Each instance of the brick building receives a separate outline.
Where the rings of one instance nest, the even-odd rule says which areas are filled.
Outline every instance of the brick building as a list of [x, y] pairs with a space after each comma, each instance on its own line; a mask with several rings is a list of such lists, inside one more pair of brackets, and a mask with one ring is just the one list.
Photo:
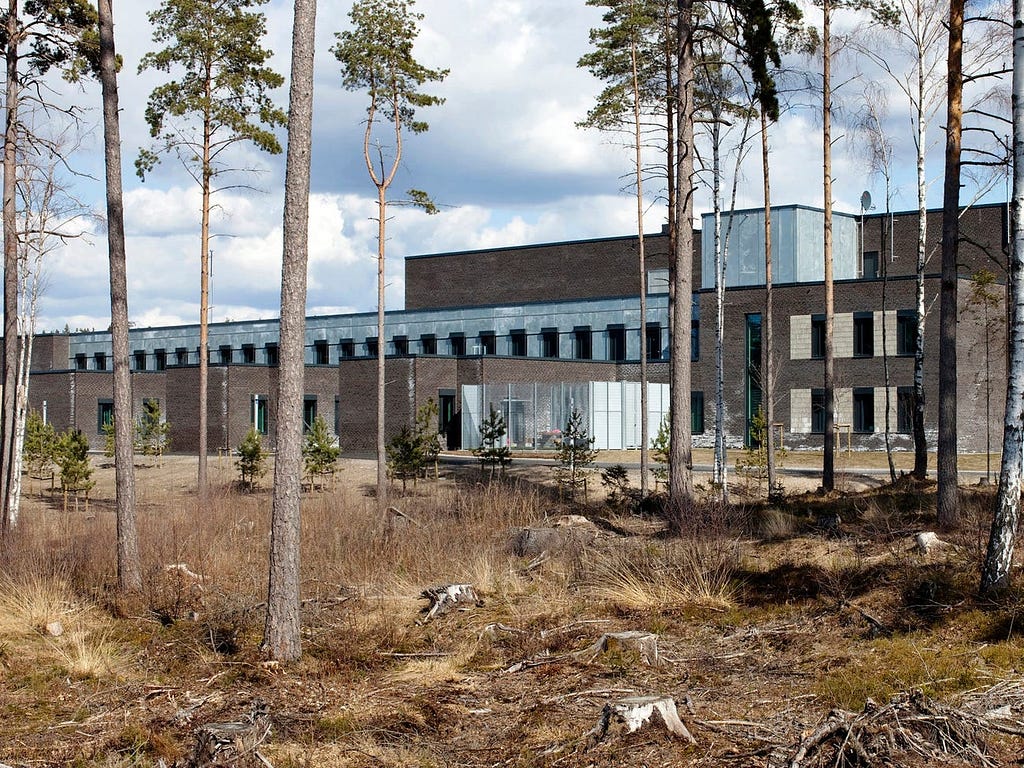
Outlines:
[[[543, 447], [570, 407], [584, 409], [606, 447], [636, 447], [640, 354], [648, 355], [653, 407], [649, 422], [653, 436], [668, 404], [668, 237], [662, 232], [646, 236], [648, 317], [641, 329], [636, 236], [409, 257], [406, 261], [406, 308], [386, 315], [388, 434], [394, 434], [430, 398], [441, 404], [440, 424], [451, 448], [473, 444], [478, 420], [490, 405], [505, 411], [513, 447]], [[917, 214], [910, 213], [835, 217], [835, 333], [837, 413], [841, 444], [861, 449], [882, 447], [887, 414], [895, 447], [910, 448], [909, 404], [917, 312], [915, 308]], [[822, 445], [822, 212], [797, 205], [773, 209], [776, 418], [789, 448], [813, 448]], [[986, 421], [998, 438], [1005, 380], [1003, 304], [985, 310], [972, 299], [972, 276], [986, 268], [1001, 295], [1005, 283], [1007, 207], [993, 204], [964, 211], [961, 221], [958, 352], [960, 446], [963, 451], [985, 451]], [[323, 415], [348, 452], [370, 451], [374, 447], [377, 337], [375, 312], [307, 318], [305, 421]], [[731, 446], [743, 445], [762, 396], [758, 375], [764, 302], [763, 211], [751, 209], [722, 218], [728, 237], [725, 304], [726, 426]], [[236, 447], [251, 425], [272, 437], [276, 412], [277, 320], [216, 323], [210, 325], [209, 446]], [[59, 429], [76, 426], [101, 448], [103, 423], [113, 416], [109, 333], [52, 334], [35, 339], [30, 400]], [[173, 451], [197, 449], [198, 325], [132, 329], [130, 338], [136, 411], [146, 399], [156, 399], [170, 423]], [[714, 430], [716, 309], [712, 220], [707, 215], [695, 235], [692, 356], [694, 444], [709, 444]], [[925, 288], [926, 324], [926, 424], [930, 441], [935, 435], [940, 213], [931, 212]]]

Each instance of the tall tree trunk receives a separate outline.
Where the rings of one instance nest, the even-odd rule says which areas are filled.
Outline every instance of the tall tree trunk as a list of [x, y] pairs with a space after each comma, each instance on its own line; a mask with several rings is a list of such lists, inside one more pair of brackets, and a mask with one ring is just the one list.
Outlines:
[[831, 0], [823, 0], [823, 80], [822, 103], [823, 135], [823, 171], [824, 239], [823, 243], [825, 310], [824, 356], [824, 418], [822, 487], [827, 492], [835, 489], [834, 461], [835, 457], [835, 438], [834, 315], [833, 254], [831, 152], [831, 50], [830, 27]]
[[[200, 260], [201, 274], [200, 297], [200, 320], [198, 418], [199, 431], [198, 440], [198, 468], [197, 483], [200, 497], [205, 498], [207, 490], [208, 420], [209, 341], [208, 319], [210, 262], [209, 241], [211, 182], [211, 119], [207, 111], [203, 126], [203, 145], [201, 197], [201, 249]], [[212, 98], [211, 91], [212, 76], [208, 67], [206, 74], [206, 90], [208, 99]]]
[[[888, 239], [894, 237], [890, 208], [890, 192], [887, 169], [886, 174], [886, 211], [882, 226], [882, 235], [880, 252], [880, 267], [882, 271], [881, 321], [882, 325], [882, 349], [884, 384], [884, 442], [891, 483], [896, 483], [897, 477], [893, 454], [891, 435], [891, 419], [890, 415], [891, 407], [891, 381], [888, 345], [887, 305], [888, 289], [888, 260], [885, 253]], [[886, 234], [886, 224], [890, 225]]]
[[693, 171], [694, 165], [693, 142], [693, 0], [677, 0], [677, 36], [676, 173], [676, 205], [671, 214], [675, 219], [676, 241], [672, 255], [673, 273], [671, 369], [670, 373], [671, 413], [669, 504], [673, 514], [678, 517], [688, 511], [693, 497], [691, 429], [691, 359], [693, 231]]
[[727, 495], [725, 464], [726, 460], [725, 429], [724, 357], [725, 279], [726, 267], [721, 234], [721, 115], [717, 104], [711, 107], [712, 160], [713, 170], [712, 188], [714, 229], [714, 250], [716, 313], [715, 338], [715, 411], [716, 416], [713, 473], [713, 481], [718, 487], [718, 496], [724, 503]]
[[649, 489], [649, 425], [647, 328], [647, 291], [646, 258], [643, 215], [644, 211], [643, 192], [643, 180], [641, 106], [637, 54], [637, 43], [635, 37], [631, 42], [632, 87], [636, 185], [638, 248], [638, 262], [640, 281], [640, 369], [641, 389], [640, 394], [641, 428], [640, 440], [641, 444], [640, 488], [642, 499], [647, 497]]
[[107, 214], [111, 310], [111, 329], [113, 360], [115, 430], [115, 465], [118, 581], [120, 590], [138, 590], [142, 587], [135, 508], [134, 442], [131, 376], [129, 364], [129, 330], [119, 122], [116, 74], [117, 68], [114, 40], [112, 0], [98, 0], [100, 36], [100, 77], [102, 86], [107, 203]]
[[762, 331], [763, 336], [762, 379], [764, 390], [763, 399], [768, 443], [766, 450], [768, 496], [771, 501], [779, 496], [774, 441], [774, 382], [775, 378], [773, 344], [773, 276], [769, 158], [768, 121], [765, 111], [762, 107], [761, 118], [762, 168], [763, 172], [764, 202], [765, 286], [765, 316]]
[[17, 303], [18, 247], [16, 225], [16, 185], [18, 122], [18, 110], [20, 91], [18, 64], [19, 25], [17, 0], [9, 0], [6, 30], [6, 115], [3, 162], [3, 205], [2, 215], [4, 250], [3, 327], [2, 394], [0, 401], [0, 533], [6, 534], [10, 525], [10, 503], [13, 472], [13, 450], [15, 425], [17, 354]]
[[[913, 419], [912, 426], [914, 445], [914, 477], [920, 480], [925, 479], [928, 465], [928, 449], [925, 431], [925, 398], [924, 377], [925, 341], [925, 298], [924, 281], [927, 252], [927, 188], [926, 165], [926, 131], [927, 125], [924, 105], [926, 94], [926, 85], [924, 67], [919, 57], [918, 70], [916, 121], [916, 149], [918, 212], [918, 232], [916, 278], [916, 302], [917, 316], [913, 374]], [[917, 21], [921, 21], [921, 14], [917, 14]], [[922, 39], [919, 32], [917, 39]]]
[[386, 385], [385, 334], [385, 284], [386, 210], [387, 206], [385, 185], [378, 185], [378, 243], [377, 266], [377, 401], [376, 406], [377, 498], [378, 509], [383, 512], [387, 505], [387, 487], [385, 425], [386, 410], [385, 395]]
[[950, 7], [949, 44], [947, 71], [948, 95], [942, 229], [942, 260], [940, 300], [939, 359], [939, 405], [937, 459], [937, 517], [940, 528], [953, 528], [958, 522], [957, 449], [957, 332], [957, 263], [959, 239], [959, 201], [963, 79], [962, 74], [962, 59], [964, 0], [952, 0]]
[[301, 655], [300, 616], [300, 494], [305, 315], [308, 251], [308, 216], [313, 106], [313, 77], [316, 0], [295, 0], [292, 42], [292, 54], [283, 231], [278, 418], [275, 431], [277, 450], [275, 463], [267, 611], [262, 649], [271, 659], [296, 661]]
[[1013, 151], [1012, 229], [1011, 250], [1008, 262], [1008, 300], [1010, 316], [1009, 365], [1005, 407], [1004, 432], [999, 487], [988, 547], [981, 575], [981, 589], [983, 593], [1009, 586], [1015, 539], [1020, 515], [1022, 467], [1024, 463], [1024, 383], [1024, 164], [1024, 17], [1021, 0], [1013, 0], [1013, 62], [1012, 95]]

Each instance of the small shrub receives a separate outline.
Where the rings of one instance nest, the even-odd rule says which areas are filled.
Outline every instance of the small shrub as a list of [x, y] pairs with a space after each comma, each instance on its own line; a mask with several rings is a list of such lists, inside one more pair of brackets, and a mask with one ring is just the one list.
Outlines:
[[494, 467], [499, 466], [503, 475], [506, 466], [511, 463], [511, 451], [505, 440], [507, 429], [503, 415], [492, 407], [488, 417], [481, 423], [479, 430], [481, 437], [481, 443], [473, 452], [478, 458], [481, 464], [481, 472], [486, 467], [490, 467], [490, 478], [494, 478]]
[[60, 471], [61, 487], [64, 499], [64, 506], [66, 511], [69, 492], [75, 494], [76, 507], [80, 492], [86, 493], [94, 487], [96, 481], [92, 479], [93, 469], [88, 455], [89, 449], [89, 443], [83, 432], [78, 429], [71, 428], [60, 436], [57, 446], [56, 461]]
[[414, 479], [419, 475], [423, 462], [423, 456], [420, 442], [414, 433], [407, 426], [403, 426], [399, 433], [393, 437], [386, 447], [386, 458], [388, 470], [390, 476], [401, 480], [403, 493], [406, 489], [407, 479]]
[[577, 489], [586, 487], [587, 478], [590, 473], [590, 468], [598, 453], [593, 447], [594, 438], [590, 436], [583, 422], [583, 415], [574, 407], [560, 437], [555, 441], [558, 464], [554, 468], [554, 473], [560, 488], [567, 491], [570, 499], [574, 499]]
[[333, 475], [336, 470], [337, 463], [341, 450], [322, 416], [316, 416], [304, 440], [302, 451], [305, 474], [308, 478], [312, 489], [318, 482], [322, 488], [326, 478]]
[[257, 480], [266, 473], [266, 462], [268, 454], [262, 443], [261, 434], [252, 426], [237, 448], [238, 458], [235, 464], [240, 473], [240, 484], [243, 489], [252, 490], [256, 487]]
[[155, 457], [159, 466], [161, 456], [170, 448], [170, 425], [164, 418], [157, 400], [153, 399], [146, 399], [143, 404], [143, 412], [136, 427], [136, 448], [145, 456]]

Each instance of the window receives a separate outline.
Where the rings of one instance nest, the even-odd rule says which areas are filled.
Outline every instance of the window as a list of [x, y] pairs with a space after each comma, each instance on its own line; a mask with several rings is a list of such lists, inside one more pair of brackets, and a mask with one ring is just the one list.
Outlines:
[[494, 331], [484, 331], [479, 334], [479, 339], [480, 353], [484, 355], [492, 355], [496, 354], [496, 336]]
[[395, 356], [396, 355], [404, 356], [409, 354], [409, 345], [407, 336], [402, 335], [393, 337], [392, 342]]
[[353, 339], [348, 338], [346, 339], [341, 339], [339, 343], [339, 358], [351, 358], [355, 357], [355, 344]]
[[370, 357], [377, 357], [379, 352], [378, 345], [378, 341], [377, 337], [367, 337], [365, 340], [366, 355]]
[[102, 434], [105, 427], [112, 425], [114, 420], [114, 409], [113, 400], [109, 399], [98, 399], [97, 418], [97, 432]]
[[454, 356], [462, 356], [466, 354], [466, 344], [464, 335], [461, 333], [452, 333], [449, 337], [450, 354]]
[[667, 294], [669, 291], [669, 271], [666, 267], [659, 269], [651, 269], [647, 271], [647, 294]]
[[873, 279], [879, 276], [879, 251], [866, 251], [862, 253], [861, 276], [866, 279]]
[[705, 434], [704, 391], [691, 391], [691, 433], [695, 435]]
[[133, 369], [137, 371], [146, 371], [146, 354], [145, 350], [137, 350], [133, 352]]
[[437, 345], [436, 336], [432, 334], [425, 334], [420, 336], [421, 352], [425, 355], [437, 355]]
[[241, 346], [242, 358], [242, 362], [245, 364], [256, 364], [255, 346], [252, 344], [244, 344]]
[[826, 318], [824, 314], [816, 314], [811, 316], [811, 346], [810, 355], [812, 359], [823, 359], [825, 355]]
[[611, 325], [607, 327], [608, 349], [608, 359], [612, 361], [622, 361], [626, 359], [626, 338], [624, 326], [619, 325]]
[[547, 328], [541, 330], [541, 356], [547, 358], [557, 358], [559, 355], [559, 342], [557, 329], [551, 328]]
[[317, 396], [313, 395], [305, 395], [303, 403], [303, 428], [304, 432], [310, 431], [317, 416]]
[[691, 322], [691, 361], [695, 362], [699, 360], [700, 354], [700, 347], [699, 334], [700, 324], [698, 318], [693, 318]]
[[316, 365], [325, 365], [329, 364], [329, 347], [326, 340], [314, 340], [313, 346], [314, 352], [314, 361]]
[[233, 361], [233, 356], [232, 347], [229, 345], [221, 345], [218, 350], [219, 354], [219, 360], [220, 364], [225, 365], [231, 364]]
[[854, 388], [853, 393], [853, 432], [866, 433], [874, 432], [874, 390], [870, 388]]
[[825, 389], [811, 389], [811, 434], [824, 434], [825, 430]]
[[527, 356], [527, 338], [525, 330], [520, 329], [510, 331], [510, 355], [518, 357], [523, 357]]
[[179, 348], [181, 347], [175, 349], [175, 364], [178, 366], [185, 366], [188, 364], [187, 361], [188, 354], [186, 348]]
[[901, 433], [908, 434], [912, 433], [913, 429], [914, 400], [912, 387], [897, 387], [897, 419], [896, 432]]
[[154, 352], [154, 360], [155, 370], [160, 371], [164, 371], [167, 366], [167, 354], [165, 349], [156, 349]]
[[853, 321], [853, 357], [874, 357], [874, 320], [872, 312], [859, 312], [854, 314]]
[[277, 343], [267, 343], [264, 348], [266, 365], [273, 367], [277, 367], [279, 364], [279, 348]]
[[917, 335], [917, 312], [913, 310], [898, 310], [896, 320], [896, 355], [901, 356], [912, 356], [916, 353]]
[[96, 352], [94, 355], [94, 366], [95, 370], [100, 371], [106, 371], [106, 354], [103, 352]]
[[645, 343], [647, 359], [652, 361], [655, 360], [661, 360], [663, 356], [662, 345], [662, 335], [660, 323], [652, 322], [654, 323], [647, 323], [645, 333]]
[[254, 429], [261, 434], [265, 435], [268, 433], [267, 412], [267, 401], [268, 399], [266, 395], [253, 395], [251, 403], [251, 423]]
[[87, 356], [83, 353], [79, 353], [75, 355], [75, 370], [87, 370]]
[[581, 326], [574, 329], [573, 334], [574, 358], [580, 360], [588, 360], [592, 359], [592, 334], [590, 326]]

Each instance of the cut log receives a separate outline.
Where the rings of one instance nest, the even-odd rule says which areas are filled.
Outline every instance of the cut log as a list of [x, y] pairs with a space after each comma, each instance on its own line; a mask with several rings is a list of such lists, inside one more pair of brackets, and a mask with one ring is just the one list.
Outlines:
[[663, 663], [659, 655], [658, 646], [658, 636], [654, 634], [640, 631], [623, 631], [603, 634], [596, 642], [579, 654], [591, 660], [604, 653], [627, 650], [634, 651], [638, 653], [643, 662], [651, 666], [659, 666]]
[[189, 768], [211, 768], [215, 766], [242, 766], [254, 764], [258, 760], [262, 765], [263, 761], [257, 750], [270, 733], [269, 708], [265, 702], [256, 700], [251, 711], [242, 721], [209, 723], [196, 731], [197, 744]]
[[936, 533], [928, 531], [918, 533], [915, 537], [915, 545], [919, 553], [923, 555], [929, 555], [934, 551], [943, 549], [952, 546], [949, 542], [939, 539]]
[[696, 741], [679, 717], [674, 699], [669, 696], [641, 696], [624, 698], [606, 703], [597, 724], [588, 734], [588, 748], [595, 746], [609, 735], [625, 735], [650, 726], [663, 728], [673, 737], [683, 739], [694, 745]]
[[423, 621], [429, 621], [438, 616], [444, 614], [457, 607], [480, 606], [482, 603], [471, 584], [448, 584], [426, 589], [421, 593], [420, 598], [430, 600], [430, 605], [421, 610], [426, 614]]

